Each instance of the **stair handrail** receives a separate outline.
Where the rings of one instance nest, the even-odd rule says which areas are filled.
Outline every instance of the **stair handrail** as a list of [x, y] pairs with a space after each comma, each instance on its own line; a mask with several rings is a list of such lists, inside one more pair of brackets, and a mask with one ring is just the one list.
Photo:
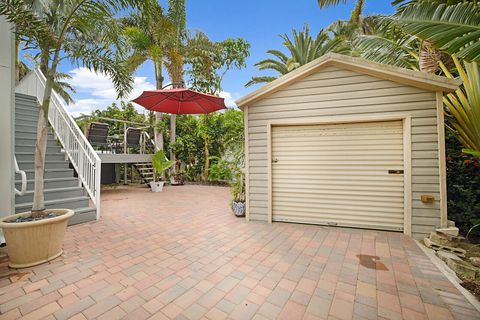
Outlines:
[[27, 186], [27, 179], [26, 172], [22, 170], [19, 169], [18, 163], [15, 156], [14, 157], [14, 162], [15, 170], [15, 174], [20, 174], [21, 176], [21, 190], [19, 190], [16, 188], [14, 188], [16, 196], [17, 195], [22, 196], [25, 194]]
[[[101, 160], [100, 158], [74, 120], [67, 110], [63, 101], [54, 89], [51, 96], [48, 118], [50, 124], [65, 153], [76, 171], [79, 179], [96, 208], [97, 220], [100, 216], [100, 196]], [[25, 76], [16, 87], [16, 92], [28, 95], [35, 96], [40, 104], [42, 103], [46, 81], [45, 77], [38, 67]]]
[[[141, 143], [140, 153], [142, 154], [146, 154], [147, 150], [148, 149], [149, 149], [148, 151], [155, 152], [155, 143], [154, 141], [146, 131], [142, 131], [141, 136], [141, 140], [140, 145]], [[153, 148], [149, 148], [147, 145], [149, 142], [152, 147], [153, 145]]]

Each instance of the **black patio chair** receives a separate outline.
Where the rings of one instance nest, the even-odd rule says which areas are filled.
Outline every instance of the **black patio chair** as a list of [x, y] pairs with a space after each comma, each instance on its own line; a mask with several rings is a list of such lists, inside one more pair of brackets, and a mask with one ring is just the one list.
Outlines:
[[128, 149], [131, 148], [136, 148], [140, 147], [140, 142], [142, 130], [138, 128], [128, 127], [130, 128], [127, 128], [125, 133], [126, 135], [126, 145], [125, 147], [128, 154]]
[[92, 146], [97, 147], [101, 150], [106, 150], [108, 146], [108, 142], [107, 137], [108, 137], [109, 125], [104, 123], [92, 122], [89, 126], [87, 133], [87, 139], [90, 143]]

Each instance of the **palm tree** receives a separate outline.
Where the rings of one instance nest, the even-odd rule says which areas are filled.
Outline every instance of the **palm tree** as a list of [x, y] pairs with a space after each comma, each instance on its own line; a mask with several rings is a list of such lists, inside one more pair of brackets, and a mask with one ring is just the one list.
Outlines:
[[[272, 70], [278, 73], [279, 76], [287, 74], [301, 66], [306, 64], [329, 52], [348, 53], [348, 49], [341, 45], [341, 39], [331, 39], [326, 31], [321, 30], [317, 35], [315, 39], [312, 38], [308, 24], [300, 31], [292, 30], [293, 40], [286, 34], [282, 35], [283, 45], [287, 48], [289, 55], [277, 50], [269, 50], [268, 53], [275, 57], [266, 59], [254, 64], [260, 70]], [[276, 79], [278, 76], [262, 76], [258, 77], [253, 77], [245, 86], [247, 87], [256, 84], [270, 82]]]
[[[168, 16], [175, 27], [174, 35], [166, 54], [167, 59], [166, 68], [170, 78], [173, 88], [184, 87], [183, 72], [186, 48], [187, 33], [186, 22], [186, 7], [185, 0], [169, 0]], [[170, 118], [170, 143], [174, 145], [176, 138], [176, 115], [172, 114]], [[173, 150], [170, 153], [170, 159], [175, 161], [175, 154]]]
[[[164, 79], [163, 74], [164, 60], [174, 38], [176, 29], [173, 23], [168, 16], [164, 14], [163, 9], [156, 1], [147, 12], [141, 11], [121, 20], [125, 27], [124, 33], [130, 48], [129, 56], [126, 62], [129, 70], [132, 74], [145, 62], [149, 60], [153, 62], [156, 85], [156, 89], [162, 89]], [[163, 128], [161, 128], [162, 120], [162, 113], [155, 112], [155, 124], [154, 128], [155, 144], [156, 150], [163, 150], [164, 146], [163, 137]]]
[[403, 4], [398, 11], [392, 18], [404, 31], [404, 32], [417, 37], [432, 47], [450, 54], [454, 54], [459, 58], [469, 62], [472, 61], [480, 62], [480, 5], [478, 1], [474, 1], [466, 2], [458, 0], [449, 1], [448, 3], [442, 3], [416, 0], [405, 3], [405, 1], [399, 2]]
[[8, 21], [15, 24], [17, 32], [25, 37], [27, 45], [38, 49], [41, 54], [41, 64], [46, 78], [46, 82], [43, 99], [39, 113], [35, 151], [35, 179], [32, 215], [43, 215], [45, 210], [44, 195], [44, 179], [45, 157], [48, 133], [48, 113], [51, 95], [58, 75], [58, 66], [62, 60], [67, 59], [76, 65], [83, 65], [97, 72], [105, 73], [110, 76], [119, 96], [127, 94], [132, 88], [132, 78], [122, 62], [121, 50], [113, 51], [114, 46], [121, 46], [119, 35], [120, 31], [114, 16], [120, 10], [125, 9], [131, 5], [148, 5], [146, 1], [124, 0], [72, 0], [67, 2], [61, 1], [43, 1], [40, 6], [41, 12], [34, 14], [26, 2], [21, 0], [0, 1], [0, 14], [5, 15]]

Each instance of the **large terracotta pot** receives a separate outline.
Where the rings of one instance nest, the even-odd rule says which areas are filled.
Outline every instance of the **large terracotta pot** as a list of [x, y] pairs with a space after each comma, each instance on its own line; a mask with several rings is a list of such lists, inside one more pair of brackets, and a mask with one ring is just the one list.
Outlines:
[[13, 268], [23, 268], [32, 266], [47, 262], [60, 256], [63, 252], [62, 248], [68, 220], [74, 214], [73, 210], [67, 209], [48, 209], [47, 212], [60, 214], [62, 215], [56, 217], [35, 221], [16, 223], [9, 223], [5, 221], [11, 221], [21, 217], [29, 216], [30, 212], [21, 213], [5, 217], [0, 220], [0, 226], [3, 230], [7, 246], [9, 261], [9, 266]]

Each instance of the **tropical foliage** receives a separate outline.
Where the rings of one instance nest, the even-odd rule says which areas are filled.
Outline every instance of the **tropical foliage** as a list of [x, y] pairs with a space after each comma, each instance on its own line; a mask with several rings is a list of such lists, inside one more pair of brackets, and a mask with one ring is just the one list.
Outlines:
[[[455, 56], [451, 56], [455, 64], [456, 70], [463, 82], [463, 85], [453, 93], [448, 94], [444, 98], [444, 103], [446, 108], [447, 122], [448, 127], [456, 136], [465, 148], [462, 151], [480, 158], [480, 69], [478, 62], [465, 62], [462, 64]], [[454, 77], [450, 71], [442, 64], [441, 66], [445, 75], [450, 78]]]
[[154, 181], [157, 181], [159, 177], [160, 176], [167, 170], [172, 167], [175, 163], [175, 161], [167, 159], [165, 154], [163, 150], [158, 150], [151, 158], [152, 164], [155, 170], [155, 174]]
[[342, 41], [339, 39], [331, 39], [327, 32], [321, 30], [314, 39], [310, 34], [310, 29], [307, 24], [301, 31], [292, 30], [293, 38], [286, 34], [282, 35], [283, 44], [288, 51], [288, 55], [278, 50], [269, 50], [268, 53], [274, 56], [274, 58], [269, 58], [256, 63], [255, 66], [260, 70], [272, 70], [278, 75], [274, 76], [261, 76], [253, 77], [245, 86], [247, 87], [256, 84], [270, 82], [274, 80], [279, 76], [284, 75], [312, 61], [329, 52], [346, 53], [348, 52], [347, 48], [341, 45]]
[[403, 1], [403, 5], [394, 18], [406, 33], [413, 35], [424, 41], [431, 43], [436, 48], [451, 54], [455, 54], [457, 57], [466, 61], [480, 61], [480, 7], [476, 1], [464, 2], [466, 1], [452, 1], [459, 2], [454, 4], [448, 3], [438, 3], [438, 1], [411, 1], [408, 5]]
[[469, 229], [480, 222], [480, 188], [477, 187], [480, 185], [480, 166], [479, 159], [462, 153], [461, 150], [462, 146], [456, 138], [451, 132], [447, 132], [446, 147], [447, 145], [447, 168], [448, 218], [455, 221], [457, 228], [458, 226], [464, 235]]

